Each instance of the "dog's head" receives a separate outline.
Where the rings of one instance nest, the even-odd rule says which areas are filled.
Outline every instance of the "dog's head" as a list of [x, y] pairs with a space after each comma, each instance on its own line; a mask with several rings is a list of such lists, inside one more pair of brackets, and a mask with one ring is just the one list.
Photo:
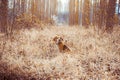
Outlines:
[[61, 43], [59, 42], [63, 42], [63, 38], [61, 37], [57, 36], [53, 38], [53, 42], [54, 40], [56, 44]]

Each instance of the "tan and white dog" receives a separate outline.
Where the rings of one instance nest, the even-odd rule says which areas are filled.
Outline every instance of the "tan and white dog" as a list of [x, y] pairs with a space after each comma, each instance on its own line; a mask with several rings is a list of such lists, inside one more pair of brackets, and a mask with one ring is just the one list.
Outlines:
[[64, 44], [63, 39], [62, 37], [57, 36], [53, 38], [53, 42], [54, 40], [57, 45], [59, 49], [59, 51], [65, 53], [66, 52], [70, 52], [71, 50]]

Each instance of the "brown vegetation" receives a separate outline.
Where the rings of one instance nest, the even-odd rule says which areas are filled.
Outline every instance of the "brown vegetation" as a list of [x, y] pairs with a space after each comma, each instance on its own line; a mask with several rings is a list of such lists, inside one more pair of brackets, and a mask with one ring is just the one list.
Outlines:
[[[72, 79], [73, 80], [87, 80], [91, 79], [94, 80], [98, 79], [105, 80], [119, 80], [120, 78], [120, 28], [118, 27], [114, 27], [113, 32], [110, 34], [101, 32], [101, 34], [96, 33], [93, 28], [85, 29], [81, 27], [52, 27], [44, 28], [43, 30], [34, 28], [29, 29], [14, 30], [13, 35], [10, 39], [6, 39], [6, 38], [3, 33], [0, 36], [0, 76], [1, 80], [7, 79], [8, 80], [16, 80], [14, 79], [23, 80], [51, 80], [56, 79], [60, 80], [61, 79], [68, 80]], [[52, 40], [54, 36], [55, 36], [58, 35], [62, 36], [66, 41], [67, 38], [67, 45], [72, 49], [72, 53], [75, 53], [73, 54], [61, 54], [58, 49], [58, 47], [54, 44]]]
[[41, 20], [36, 16], [31, 14], [23, 13], [25, 14], [18, 15], [15, 19], [14, 25], [14, 29], [20, 29], [25, 28], [29, 29], [35, 27], [43, 29], [43, 25], [45, 28], [45, 25], [54, 25], [54, 21], [50, 18], [47, 18], [43, 20]]

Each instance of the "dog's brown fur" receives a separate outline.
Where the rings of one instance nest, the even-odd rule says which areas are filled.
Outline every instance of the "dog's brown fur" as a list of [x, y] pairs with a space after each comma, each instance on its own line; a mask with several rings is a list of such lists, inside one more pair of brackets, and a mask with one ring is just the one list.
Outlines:
[[63, 38], [57, 36], [53, 38], [53, 42], [54, 40], [55, 42], [58, 46], [60, 52], [70, 52], [71, 51], [63, 42]]

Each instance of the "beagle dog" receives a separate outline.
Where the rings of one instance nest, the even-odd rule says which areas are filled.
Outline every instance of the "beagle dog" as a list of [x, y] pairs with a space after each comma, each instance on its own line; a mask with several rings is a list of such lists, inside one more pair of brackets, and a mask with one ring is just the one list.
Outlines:
[[64, 44], [63, 39], [64, 38], [60, 37], [57, 36], [53, 38], [53, 42], [54, 40], [57, 45], [59, 49], [59, 51], [65, 53], [66, 52], [70, 52], [71, 50]]

